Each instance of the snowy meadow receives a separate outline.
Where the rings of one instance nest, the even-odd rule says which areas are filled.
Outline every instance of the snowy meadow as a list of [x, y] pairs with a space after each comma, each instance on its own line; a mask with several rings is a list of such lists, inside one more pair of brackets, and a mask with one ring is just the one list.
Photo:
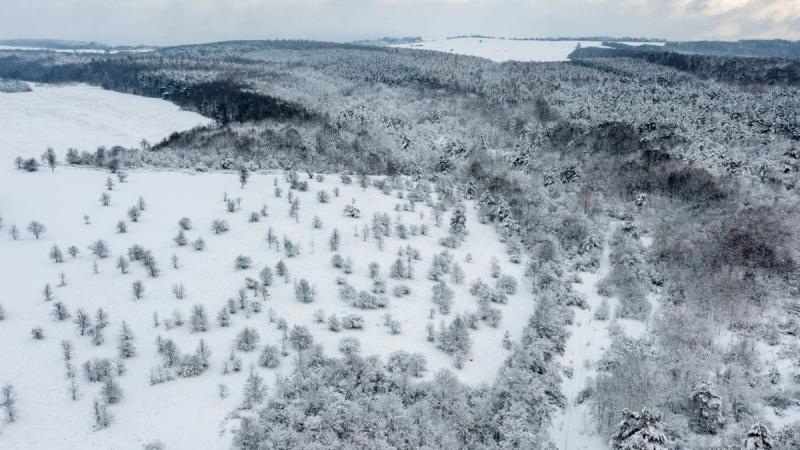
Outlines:
[[[123, 442], [135, 447], [157, 440], [172, 448], [227, 448], [238, 423], [229, 416], [241, 402], [249, 372], [260, 372], [268, 389], [292, 368], [298, 352], [286, 338], [297, 327], [329, 354], [337, 354], [344, 338], [358, 338], [363, 353], [387, 359], [401, 351], [419, 358], [417, 378], [428, 379], [440, 369], [460, 367], [458, 379], [472, 385], [491, 382], [507, 355], [506, 343], [519, 338], [535, 303], [517, 284], [523, 280], [523, 260], [510, 260], [493, 227], [479, 223], [472, 201], [462, 203], [468, 230], [457, 249], [439, 246], [439, 240], [450, 238], [451, 211], [444, 211], [427, 186], [406, 180], [358, 179], [347, 176], [252, 172], [243, 184], [239, 173], [205, 173], [141, 170], [111, 174], [96, 170], [65, 167], [28, 172], [15, 169], [6, 155], [0, 184], [3, 224], [0, 282], [12, 294], [2, 299], [5, 317], [0, 332], [3, 349], [2, 380], [15, 380], [21, 414], [14, 426], [4, 427], [0, 436], [16, 448], [106, 448]], [[82, 145], [119, 142], [131, 144], [196, 123], [197, 117], [159, 101], [81, 86], [42, 87], [11, 100], [4, 98], [3, 147], [30, 150], [59, 142]], [[110, 361], [121, 397], [107, 406], [118, 425], [99, 430], [93, 404], [104, 396], [105, 383], [90, 381], [85, 361]], [[471, 348], [462, 355], [438, 348], [431, 338], [456, 317], [470, 317]], [[180, 361], [166, 364], [158, 340], [173, 342], [178, 352], [190, 354], [203, 342], [208, 355], [200, 373], [180, 376]], [[480, 296], [472, 292], [479, 280], [493, 293], [491, 318], [479, 318]], [[137, 261], [136, 248], [146, 250], [156, 269]], [[264, 348], [279, 349], [274, 362], [264, 363]], [[26, 228], [34, 221], [43, 225], [38, 238]], [[252, 344], [241, 344], [242, 333], [253, 332]], [[130, 335], [131, 355], [119, 349]], [[64, 345], [69, 345], [70, 360], [64, 361]]]

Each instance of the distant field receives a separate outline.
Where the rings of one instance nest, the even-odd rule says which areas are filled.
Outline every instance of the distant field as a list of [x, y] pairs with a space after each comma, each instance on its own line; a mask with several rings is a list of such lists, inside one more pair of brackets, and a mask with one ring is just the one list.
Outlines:
[[[429, 41], [419, 43], [398, 45], [398, 47], [424, 49], [482, 57], [498, 62], [513, 61], [535, 61], [542, 62], [565, 61], [567, 57], [575, 48], [579, 44], [584, 47], [601, 46], [601, 41], [549, 41], [519, 40], [484, 38], [457, 38]], [[640, 45], [644, 43], [625, 43], [629, 45]]]
[[0, 134], [0, 161], [11, 161], [17, 156], [37, 157], [50, 145], [62, 154], [71, 147], [92, 152], [99, 146], [121, 145], [136, 148], [143, 138], [154, 144], [174, 131], [181, 131], [211, 121], [198, 114], [182, 110], [171, 102], [106, 90], [96, 87], [78, 84], [65, 86], [33, 85], [33, 92], [9, 93], [0, 93], [0, 123], [2, 127]]

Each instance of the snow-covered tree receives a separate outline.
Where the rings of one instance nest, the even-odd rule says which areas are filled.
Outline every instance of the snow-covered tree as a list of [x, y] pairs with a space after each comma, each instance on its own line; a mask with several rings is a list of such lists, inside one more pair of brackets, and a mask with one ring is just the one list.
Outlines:
[[132, 206], [128, 209], [127, 213], [128, 217], [131, 221], [132, 222], [137, 223], [141, 217], [141, 215], [142, 211], [136, 206]]
[[246, 327], [236, 336], [236, 348], [240, 351], [245, 352], [249, 352], [254, 351], [260, 339], [258, 332], [254, 328], [250, 327]]
[[27, 230], [33, 235], [37, 241], [46, 230], [46, 227], [41, 223], [37, 221], [33, 221], [28, 224]]
[[452, 235], [461, 237], [465, 235], [467, 230], [466, 221], [466, 216], [465, 209], [463, 205], [458, 205], [454, 210], [451, 216], [450, 220], [450, 224], [449, 231]]
[[265, 345], [259, 357], [259, 366], [267, 368], [275, 368], [279, 366], [281, 357], [280, 352], [277, 346], [271, 345]]
[[289, 342], [291, 343], [292, 347], [299, 351], [307, 350], [313, 343], [313, 337], [310, 332], [306, 327], [298, 325], [294, 325], [292, 329], [289, 334]]
[[92, 322], [90, 317], [88, 313], [83, 309], [79, 308], [76, 312], [75, 318], [73, 320], [81, 336], [86, 335], [92, 327]]
[[65, 304], [61, 302], [55, 302], [53, 305], [52, 315], [55, 320], [59, 321], [63, 321], [67, 319], [71, 316]]
[[217, 324], [221, 327], [229, 327], [231, 324], [231, 317], [229, 309], [227, 307], [223, 307], [221, 311], [217, 314]]
[[226, 232], [230, 230], [228, 223], [221, 219], [215, 219], [212, 223], [211, 228], [214, 234], [218, 235]]
[[4, 408], [6, 422], [10, 423], [15, 422], [18, 416], [16, 407], [17, 395], [15, 388], [10, 384], [5, 384], [0, 391], [0, 406]]
[[316, 291], [304, 277], [296, 283], [295, 288], [295, 292], [296, 298], [299, 302], [304, 303], [309, 303], [313, 302], [316, 296]]
[[250, 173], [246, 166], [241, 166], [238, 171], [238, 176], [241, 187], [243, 189], [246, 185], [250, 177]]
[[711, 383], [707, 380], [702, 380], [694, 386], [691, 398], [693, 411], [691, 423], [692, 429], [701, 434], [715, 434], [721, 429], [724, 424], [724, 418], [722, 408], [722, 399], [713, 391]]
[[205, 310], [204, 306], [200, 304], [195, 304], [193, 307], [189, 322], [190, 323], [191, 331], [195, 333], [199, 332], [203, 332], [207, 331], [208, 327], [208, 319]]
[[100, 429], [107, 428], [113, 421], [113, 416], [108, 409], [108, 405], [103, 401], [99, 399], [95, 399], [93, 403], [93, 409], [92, 409], [95, 422], [95, 428]]
[[53, 172], [58, 163], [57, 156], [53, 148], [49, 146], [42, 155], [42, 161], [50, 168], [52, 173]]
[[448, 287], [443, 281], [436, 282], [432, 289], [432, 301], [438, 307], [440, 314], [448, 314], [450, 311], [452, 306], [454, 294], [453, 290]]
[[101, 259], [108, 257], [109, 253], [109, 248], [107, 242], [101, 239], [97, 239], [88, 247], [92, 254]]
[[143, 283], [139, 280], [137, 280], [132, 283], [131, 291], [133, 294], [134, 298], [138, 300], [142, 298], [145, 290]]
[[106, 404], [115, 404], [122, 400], [122, 390], [118, 383], [113, 376], [106, 376], [104, 380], [103, 385], [101, 389], [101, 393]]
[[49, 255], [50, 259], [55, 263], [63, 263], [64, 259], [64, 255], [60, 249], [57, 245], [54, 245], [51, 249]]
[[651, 412], [646, 407], [640, 411], [632, 411], [625, 409], [622, 413], [622, 421], [619, 423], [617, 432], [613, 435], [610, 444], [613, 450], [666, 450], [667, 446], [666, 438], [664, 434], [660, 416]]
[[43, 289], [42, 292], [42, 296], [44, 301], [47, 302], [54, 300], [54, 296], [52, 287], [48, 282]]
[[244, 393], [243, 408], [248, 409], [252, 409], [263, 401], [266, 395], [267, 389], [262, 377], [257, 372], [254, 368], [251, 367], [250, 373], [245, 383]]
[[769, 450], [773, 449], [773, 442], [769, 430], [759, 422], [755, 422], [748, 432], [745, 440], [743, 450]]
[[44, 338], [44, 332], [42, 328], [37, 326], [31, 329], [31, 335], [34, 340], [43, 340]]
[[135, 337], [132, 331], [125, 321], [123, 321], [118, 336], [118, 343], [117, 347], [120, 358], [126, 359], [135, 356], [136, 352], [136, 348], [134, 343]]

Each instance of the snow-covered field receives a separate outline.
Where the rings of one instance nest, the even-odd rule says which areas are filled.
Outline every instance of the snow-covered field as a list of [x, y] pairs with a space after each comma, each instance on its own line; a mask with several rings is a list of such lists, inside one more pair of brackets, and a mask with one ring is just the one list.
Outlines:
[[[232, 172], [203, 174], [161, 171], [132, 171], [126, 183], [103, 171], [63, 167], [31, 173], [16, 170], [9, 161], [18, 154], [39, 155], [46, 145], [54, 146], [62, 159], [68, 145], [92, 151], [97, 145], [136, 144], [142, 137], [154, 141], [172, 131], [201, 122], [200, 118], [161, 101], [117, 94], [83, 86], [38, 88], [32, 93], [0, 96], [0, 156], [0, 212], [4, 221], [0, 236], [0, 283], [6, 318], [0, 322], [0, 383], [12, 383], [18, 392], [18, 421], [0, 426], [0, 448], [29, 449], [138, 448], [150, 441], [161, 440], [168, 449], [228, 448], [236, 422], [227, 417], [241, 403], [243, 383], [252, 364], [271, 385], [277, 376], [291, 370], [296, 353], [292, 349], [275, 370], [257, 365], [264, 344], [281, 346], [282, 334], [270, 317], [306, 327], [329, 354], [335, 354], [341, 337], [359, 337], [364, 354], [388, 355], [397, 350], [422, 354], [427, 360], [427, 377], [440, 369], [451, 368], [462, 381], [473, 384], [492, 381], [507, 354], [500, 343], [506, 330], [517, 341], [535, 304], [523, 283], [524, 264], [511, 264], [492, 226], [480, 224], [472, 204], [466, 203], [468, 234], [463, 244], [450, 253], [466, 274], [461, 285], [446, 279], [455, 293], [452, 312], [442, 316], [431, 301], [432, 282], [426, 276], [434, 255], [444, 250], [437, 241], [446, 235], [450, 212], [444, 214], [441, 227], [435, 226], [431, 207], [418, 203], [414, 211], [403, 211], [399, 188], [388, 195], [375, 188], [341, 183], [339, 176], [329, 175], [324, 181], [310, 180], [308, 192], [290, 191], [299, 198], [299, 221], [289, 217], [289, 186], [282, 173], [254, 173], [244, 189]], [[489, 261], [497, 257], [504, 273], [518, 279], [521, 288], [498, 307], [504, 316], [497, 329], [482, 323], [472, 334], [472, 355], [460, 371], [453, 368], [453, 359], [426, 340], [426, 324], [452, 320], [457, 313], [477, 310], [477, 300], [469, 292], [470, 281], [480, 278], [493, 286]], [[124, 360], [125, 372], [116, 378], [124, 393], [121, 402], [109, 406], [115, 420], [108, 428], [96, 430], [92, 402], [99, 397], [102, 383], [89, 383], [81, 365], [90, 358], [118, 358], [118, 336], [123, 320], [135, 336], [136, 356]], [[211, 350], [210, 367], [199, 376], [150, 385], [150, 370], [163, 364], [155, 343], [156, 337], [172, 338], [184, 355], [193, 352], [202, 338]], [[218, 325], [217, 315], [242, 288], [247, 277], [258, 279], [261, 268], [274, 266], [283, 259], [289, 269], [288, 282], [277, 276], [266, 299], [247, 291], [247, 302], [259, 302], [261, 313], [236, 311], [228, 328]], [[358, 290], [369, 289], [368, 263], [377, 262], [387, 286], [388, 307], [374, 310], [356, 309], [339, 298], [337, 277], [343, 277]], [[362, 239], [361, 232], [376, 213], [388, 213], [393, 225], [427, 225], [430, 232], [401, 239], [393, 229], [380, 250], [374, 238]], [[401, 280], [411, 288], [411, 295], [399, 299], [391, 293], [400, 282], [387, 273], [399, 250], [410, 245], [420, 252], [412, 280]], [[244, 327], [253, 327], [261, 337], [255, 352], [235, 352], [243, 361], [242, 372], [222, 374], [233, 350], [235, 338]], [[101, 345], [80, 334], [74, 322], [80, 307], [93, 317], [99, 307], [109, 314]], [[132, 262], [128, 274], [120, 273], [115, 264], [136, 243], [151, 251], [160, 269], [159, 277], [150, 277], [140, 263]], [[365, 329], [334, 332], [313, 319], [316, 310], [341, 317], [352, 312], [364, 317]], [[334, 228], [341, 233], [340, 255], [352, 258], [353, 270], [350, 276], [332, 267], [329, 239]], [[72, 400], [62, 354], [62, 340], [73, 343], [78, 399]], [[202, 252], [175, 242], [180, 218], [189, 217], [194, 227], [185, 233], [189, 243], [202, 236], [207, 246]], [[264, 240], [270, 228], [281, 243], [284, 237], [300, 245], [300, 255], [291, 258]], [[189, 324], [190, 311], [198, 304], [205, 307], [209, 321], [208, 332], [191, 332]], [[300, 303], [295, 297], [295, 281], [305, 278], [314, 285], [318, 293], [313, 303]], [[111, 250], [108, 258], [93, 257], [88, 246], [101, 238]], [[135, 224], [126, 214], [142, 197], [147, 206]], [[227, 233], [214, 235], [209, 226], [218, 217], [231, 225]], [[37, 241], [25, 228], [34, 219], [47, 229]], [[56, 302], [62, 302], [73, 316], [58, 322], [53, 313]], [[252, 268], [237, 271], [233, 260], [241, 254], [252, 258]], [[400, 325], [401, 333], [392, 335], [383, 320], [388, 312]], [[48, 256], [54, 245], [64, 251], [64, 263], [54, 263]], [[342, 214], [346, 204], [353, 204], [362, 211], [358, 220]], [[241, 210], [227, 213], [224, 196], [241, 201]], [[135, 299], [131, 284], [140, 280], [146, 288], [141, 299]], [[322, 189], [331, 194], [329, 203], [319, 203], [315, 194]], [[266, 206], [267, 215], [252, 223], [248, 216]], [[185, 298], [177, 299], [172, 289], [177, 285], [185, 286]], [[44, 339], [32, 339], [32, 328], [42, 327]], [[52, 301], [43, 299], [45, 285], [52, 286]], [[81, 252], [73, 259], [66, 250], [74, 244]], [[110, 194], [110, 206], [100, 205], [103, 192]], [[116, 232], [119, 220], [127, 223], [127, 233]], [[21, 233], [15, 241], [9, 231], [15, 224]], [[187, 323], [175, 326], [176, 310]], [[321, 229], [311, 226], [315, 215], [322, 221]], [[229, 393], [224, 399], [219, 395], [221, 383]], [[274, 197], [275, 184], [283, 191], [281, 198]], [[107, 190], [106, 179], [113, 179], [113, 190]]]
[[[583, 47], [601, 47], [601, 41], [546, 41], [485, 38], [455, 38], [450, 39], [435, 40], [419, 43], [398, 45], [398, 47], [424, 49], [486, 58], [496, 62], [515, 61], [528, 61], [545, 62], [566, 61], [568, 56], [579, 44]], [[631, 45], [640, 45], [641, 43], [624, 43]], [[664, 45], [655, 42], [654, 45]]]
[[0, 93], [0, 161], [11, 161], [17, 156], [37, 157], [50, 145], [62, 154], [70, 147], [92, 152], [99, 146], [120, 145], [137, 148], [143, 138], [154, 144], [173, 132], [191, 128], [197, 125], [207, 123], [211, 120], [190, 111], [184, 111], [172, 103], [156, 99], [120, 93], [82, 84], [60, 86], [46, 85], [32, 85], [33, 91], [9, 94]]
[[[0, 45], [0, 51], [4, 50], [23, 51], [48, 51], [60, 53], [75, 53], [98, 54], [113, 54], [120, 53], [120, 50], [85, 49], [72, 49], [66, 48], [62, 49], [56, 48], [36, 47]], [[132, 52], [136, 53], [153, 51], [153, 48], [136, 48], [138, 49], [124, 50], [124, 52]]]

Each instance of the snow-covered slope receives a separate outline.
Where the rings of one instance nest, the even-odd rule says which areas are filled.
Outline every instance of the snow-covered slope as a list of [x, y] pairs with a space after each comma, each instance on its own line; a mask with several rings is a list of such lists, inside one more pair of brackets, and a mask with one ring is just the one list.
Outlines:
[[17, 156], [38, 157], [49, 145], [64, 153], [69, 146], [92, 152], [99, 146], [120, 145], [137, 148], [143, 138], [154, 143], [174, 132], [191, 128], [199, 124], [209, 123], [210, 119], [189, 111], [184, 111], [172, 103], [162, 100], [120, 93], [86, 85], [79, 84], [65, 86], [33, 85], [33, 92], [11, 93], [0, 93], [0, 162], [13, 160]]
[[[124, 184], [107, 172], [61, 166], [32, 173], [16, 170], [11, 160], [17, 155], [38, 157], [46, 146], [54, 146], [62, 161], [67, 146], [89, 151], [100, 145], [137, 145], [142, 137], [155, 142], [171, 132], [206, 121], [165, 102], [78, 85], [62, 87], [36, 87], [35, 92], [0, 95], [0, 285], [5, 293], [0, 299], [6, 318], [0, 322], [0, 383], [12, 383], [18, 394], [18, 421], [0, 426], [0, 447], [20, 449], [59, 448], [140, 448], [144, 443], [160, 439], [169, 449], [228, 448], [235, 421], [226, 418], [240, 403], [248, 366], [256, 363], [264, 344], [282, 345], [277, 319], [306, 327], [329, 354], [335, 354], [341, 337], [359, 337], [364, 353], [387, 356], [398, 349], [426, 357], [429, 377], [438, 369], [454, 369], [453, 359], [426, 340], [426, 325], [451, 321], [457, 313], [477, 311], [478, 303], [469, 291], [470, 281], [480, 278], [493, 285], [489, 261], [496, 256], [504, 272], [522, 283], [524, 264], [510, 264], [492, 226], [480, 224], [471, 203], [467, 203], [468, 237], [452, 254], [466, 275], [461, 285], [447, 280], [455, 294], [452, 312], [442, 316], [430, 299], [434, 282], [426, 277], [434, 255], [444, 250], [437, 242], [447, 234], [447, 212], [440, 227], [435, 226], [431, 207], [419, 202], [413, 211], [402, 210], [404, 188], [386, 194], [377, 188], [344, 183], [334, 174], [321, 181], [303, 176], [310, 184], [308, 192], [292, 191], [300, 200], [299, 221], [289, 217], [288, 184], [282, 173], [254, 173], [246, 187], [241, 189], [236, 174], [133, 171]], [[516, 341], [535, 306], [523, 285], [504, 305], [495, 305], [504, 315], [497, 329], [482, 322], [472, 334], [472, 357], [456, 375], [472, 385], [493, 380], [507, 353], [501, 344], [505, 331]], [[89, 383], [81, 366], [90, 358], [118, 358], [117, 339], [123, 320], [135, 335], [136, 356], [125, 361], [125, 373], [117, 378], [123, 390], [122, 402], [110, 406], [115, 422], [106, 429], [96, 430], [92, 407], [103, 383]], [[192, 353], [202, 337], [212, 352], [209, 369], [199, 376], [150, 386], [150, 370], [162, 364], [155, 342], [157, 336], [173, 339], [183, 354]], [[231, 327], [220, 327], [215, 316], [262, 267], [273, 267], [283, 259], [289, 268], [288, 283], [277, 276], [260, 313], [234, 313]], [[339, 298], [337, 278], [343, 277], [358, 290], [371, 288], [367, 265], [374, 261], [380, 265], [381, 278], [387, 282], [388, 308], [358, 310]], [[430, 231], [403, 239], [393, 230], [380, 249], [374, 238], [363, 239], [361, 232], [376, 213], [388, 213], [393, 225], [427, 226]], [[399, 250], [410, 245], [420, 252], [412, 280], [401, 281], [412, 289], [409, 297], [395, 298], [391, 289], [402, 282], [389, 277], [388, 271]], [[238, 333], [246, 326], [256, 328], [261, 338], [256, 352], [237, 352], [243, 363], [242, 373], [222, 374]], [[93, 316], [101, 306], [111, 319], [100, 345], [79, 333], [73, 321], [80, 307]], [[149, 276], [140, 263], [131, 263], [130, 274], [120, 273], [115, 264], [136, 243], [151, 251], [162, 272], [156, 279]], [[313, 318], [318, 309], [327, 316], [357, 313], [365, 319], [365, 329], [335, 332]], [[341, 233], [341, 256], [353, 258], [353, 273], [348, 275], [332, 267], [328, 240], [335, 227]], [[73, 343], [78, 397], [72, 401], [62, 353], [62, 340]], [[200, 251], [177, 245], [178, 220], [188, 216], [194, 225], [186, 234], [189, 242], [203, 236], [207, 249]], [[210, 320], [208, 332], [192, 333], [187, 322], [193, 307], [203, 304]], [[301, 247], [301, 254], [292, 258], [264, 242], [270, 228], [281, 243], [284, 236]], [[317, 288], [317, 300], [307, 305], [296, 300], [294, 284], [305, 277]], [[257, 368], [271, 385], [279, 374], [290, 371], [297, 353], [291, 350], [277, 369]], [[111, 255], [101, 259], [91, 255], [88, 246], [98, 238], [107, 242]], [[140, 221], [133, 223], [126, 214], [141, 196], [147, 204]], [[209, 227], [216, 217], [228, 221], [231, 231], [215, 236]], [[55, 303], [62, 302], [73, 316], [61, 322], [53, 317]], [[35, 219], [47, 228], [38, 241], [25, 228]], [[240, 255], [252, 257], [252, 269], [236, 270], [233, 260]], [[383, 319], [388, 312], [401, 326], [401, 334], [391, 334]], [[240, 200], [241, 210], [227, 213], [223, 197]], [[142, 300], [135, 299], [131, 285], [139, 279], [146, 287]], [[54, 245], [64, 253], [64, 263], [54, 263], [48, 256]], [[347, 203], [362, 210], [358, 220], [342, 214]], [[265, 206], [269, 216], [252, 223], [248, 217]], [[323, 189], [331, 195], [329, 203], [319, 203], [316, 194]], [[176, 299], [172, 287], [183, 284], [186, 298]], [[41, 326], [45, 339], [33, 340], [31, 329]], [[46, 302], [41, 291], [50, 285], [55, 299]], [[187, 323], [169, 327], [177, 311]], [[75, 259], [66, 253], [73, 244], [81, 251]], [[100, 203], [102, 193], [110, 195], [109, 207]], [[117, 231], [119, 220], [127, 223], [127, 233]], [[225, 384], [229, 396], [219, 396], [219, 385]], [[20, 231], [16, 241], [9, 232], [14, 226]], [[312, 227], [315, 215], [321, 220], [321, 228]], [[276, 186], [284, 191], [280, 199], [273, 194]], [[111, 176], [114, 190], [107, 190], [106, 181]], [[172, 255], [178, 256], [178, 269], [172, 266]], [[59, 287], [62, 272], [66, 284]]]
[[[568, 56], [579, 44], [584, 47], [601, 46], [601, 41], [551, 41], [521, 40], [486, 38], [454, 38], [450, 39], [434, 40], [420, 43], [397, 45], [399, 47], [423, 49], [475, 56], [486, 58], [496, 62], [515, 61], [532, 61], [543, 62], [566, 61]], [[634, 45], [640, 43], [628, 43]]]
[[[289, 188], [281, 175], [256, 174], [245, 189], [240, 188], [235, 174], [196, 174], [165, 172], [133, 172], [128, 182], [115, 185], [108, 208], [98, 202], [108, 173], [59, 167], [30, 174], [5, 166], [0, 177], [0, 204], [5, 224], [0, 243], [0, 283], [10, 295], [2, 299], [8, 318], [0, 323], [0, 380], [14, 384], [19, 392], [20, 421], [2, 429], [2, 439], [14, 448], [113, 448], [120, 443], [138, 444], [157, 438], [172, 448], [227, 448], [230, 436], [222, 433], [225, 417], [240, 400], [245, 373], [222, 375], [223, 364], [231, 352], [235, 336], [246, 326], [255, 327], [263, 344], [280, 345], [280, 331], [268, 319], [268, 309], [292, 324], [304, 324], [331, 355], [342, 336], [360, 337], [365, 354], [387, 355], [398, 350], [421, 353], [427, 358], [429, 373], [453, 366], [453, 360], [425, 339], [425, 324], [452, 320], [454, 314], [478, 309], [476, 299], [469, 294], [469, 281], [480, 277], [491, 283], [489, 261], [495, 255], [503, 264], [503, 271], [522, 281], [523, 266], [506, 263], [504, 248], [489, 225], [480, 225], [473, 210], [468, 208], [469, 235], [463, 246], [452, 252], [466, 274], [464, 285], [449, 284], [456, 292], [453, 313], [430, 320], [432, 282], [425, 277], [434, 253], [444, 250], [436, 242], [446, 234], [446, 227], [434, 227], [430, 208], [419, 206], [415, 212], [394, 212], [394, 205], [403, 202], [374, 188], [342, 185], [337, 177], [312, 182], [309, 192], [297, 193], [300, 199], [300, 222], [288, 217], [288, 200], [272, 196], [274, 179], [286, 193]], [[61, 340], [73, 341], [77, 366], [92, 357], [117, 357], [116, 336], [124, 319], [136, 335], [137, 356], [127, 361], [127, 372], [118, 378], [126, 397], [111, 409], [117, 421], [107, 430], [94, 431], [90, 407], [100, 388], [79, 374], [80, 400], [70, 400], [61, 357]], [[522, 289], [500, 307], [504, 316], [498, 329], [482, 324], [473, 334], [473, 357], [457, 375], [469, 383], [490, 382], [507, 354], [500, 344], [506, 329], [516, 341], [535, 304]], [[413, 293], [404, 299], [391, 296], [388, 309], [357, 310], [339, 299], [336, 277], [343, 276], [358, 289], [369, 288], [367, 264], [377, 261], [390, 288], [398, 283], [386, 275], [399, 247], [409, 245], [421, 250], [422, 258], [415, 266], [415, 279], [407, 282]], [[183, 352], [192, 352], [202, 337], [212, 350], [211, 368], [202, 376], [149, 386], [150, 369], [161, 364], [154, 341], [157, 335], [173, 338]], [[290, 283], [277, 279], [260, 314], [235, 314], [232, 327], [221, 328], [213, 319], [249, 277], [258, 278], [258, 270], [282, 259], [289, 265]], [[104, 345], [94, 346], [88, 337], [80, 337], [70, 319], [61, 323], [50, 317], [54, 302], [45, 302], [41, 292], [47, 282], [54, 287], [55, 301], [63, 301], [74, 315], [78, 307], [92, 312], [103, 306], [111, 320]], [[383, 212], [408, 225], [429, 224], [430, 235], [387, 239], [381, 252], [374, 240], [355, 236], [375, 213]], [[130, 274], [120, 274], [114, 262], [136, 243], [152, 251], [163, 273], [150, 279], [139, 264], [133, 262]], [[361, 313], [366, 322], [365, 330], [334, 333], [312, 319], [318, 308], [329, 314]], [[194, 304], [204, 305], [212, 323], [207, 333], [191, 333], [187, 325], [167, 330], [164, 323], [177, 310], [187, 319]], [[346, 275], [332, 267], [328, 239], [334, 227], [342, 233], [341, 255], [354, 259], [353, 275]], [[195, 228], [186, 234], [190, 242], [202, 236], [208, 245], [203, 252], [176, 246], [177, 222], [183, 216], [191, 218]], [[270, 226], [279, 239], [285, 236], [301, 245], [302, 254], [291, 259], [269, 247], [264, 239]], [[141, 195], [148, 204], [139, 223], [128, 222], [128, 233], [117, 234], [114, 227]], [[317, 301], [306, 305], [295, 300], [293, 282], [306, 277], [319, 291]], [[13, 242], [7, 231], [13, 223], [23, 229], [32, 219], [42, 222], [48, 230], [38, 241], [25, 231]], [[57, 265], [47, 258], [53, 244], [64, 250], [75, 244], [83, 254]], [[91, 257], [87, 246], [96, 239], [107, 240], [112, 254], [104, 260]], [[215, 237], [209, 228], [213, 218], [225, 218], [232, 230]], [[387, 312], [402, 324], [402, 334], [392, 335], [382, 323]], [[222, 200], [225, 193], [241, 199], [242, 211], [228, 213]], [[332, 193], [335, 186], [342, 192], [325, 205], [317, 202], [314, 194], [322, 188]], [[278, 370], [260, 369], [269, 380], [292, 367], [293, 351]], [[257, 224], [248, 222], [248, 214], [266, 204], [270, 215]], [[253, 269], [236, 271], [233, 260], [240, 254], [253, 258]], [[342, 207], [352, 202], [363, 211], [362, 220], [343, 216]], [[130, 289], [134, 280], [142, 280], [146, 289], [143, 299], [136, 301]], [[176, 282], [186, 286], [186, 298], [178, 301], [171, 291]], [[42, 326], [46, 337], [41, 342], [31, 338], [32, 327]], [[257, 361], [258, 352], [242, 353], [245, 368]], [[227, 385], [232, 396], [221, 400], [216, 393], [221, 382]], [[312, 228], [313, 215], [321, 217], [323, 229]], [[67, 286], [57, 287], [60, 271], [65, 273]], [[174, 253], [181, 261], [175, 270], [169, 259]], [[158, 313], [162, 324], [154, 328], [153, 313]], [[92, 272], [97, 260], [99, 273]], [[466, 262], [468, 252], [475, 260]]]

